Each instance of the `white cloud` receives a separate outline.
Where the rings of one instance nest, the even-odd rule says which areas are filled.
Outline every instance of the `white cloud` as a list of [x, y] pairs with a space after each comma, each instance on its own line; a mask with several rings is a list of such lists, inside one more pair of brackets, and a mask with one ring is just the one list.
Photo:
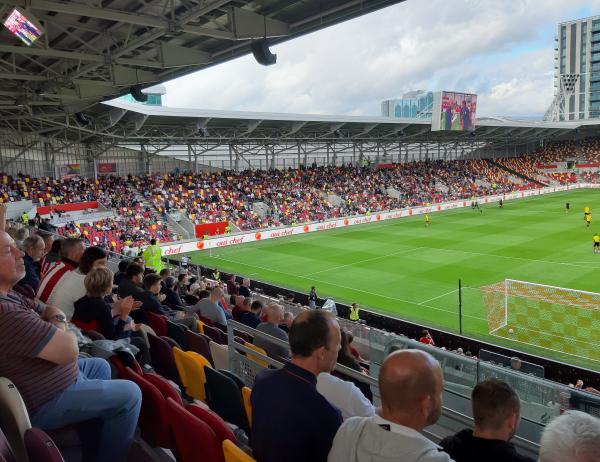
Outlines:
[[281, 112], [379, 115], [381, 100], [415, 89], [476, 91], [480, 96], [479, 110], [481, 114], [542, 114], [552, 100], [553, 35], [558, 22], [575, 18], [578, 10], [583, 7], [597, 10], [600, 6], [600, 0], [544, 0], [542, 9], [539, 0], [515, 0], [500, 2], [493, 0], [430, 0], [423, 2], [409, 1], [283, 44], [273, 48], [278, 55], [277, 65], [263, 68], [248, 56], [167, 83], [166, 101], [169, 106]]

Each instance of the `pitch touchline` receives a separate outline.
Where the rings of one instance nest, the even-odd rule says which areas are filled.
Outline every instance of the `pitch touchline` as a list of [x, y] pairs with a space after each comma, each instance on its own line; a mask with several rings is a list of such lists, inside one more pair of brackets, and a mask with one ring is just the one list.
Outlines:
[[416, 248], [406, 249], [380, 256], [367, 259], [361, 260], [346, 264], [333, 267], [318, 271], [306, 274], [301, 277], [304, 277], [319, 274], [330, 271], [367, 262], [374, 261], [387, 258], [391, 256], [403, 254], [407, 253], [421, 249], [426, 247], [414, 247]]

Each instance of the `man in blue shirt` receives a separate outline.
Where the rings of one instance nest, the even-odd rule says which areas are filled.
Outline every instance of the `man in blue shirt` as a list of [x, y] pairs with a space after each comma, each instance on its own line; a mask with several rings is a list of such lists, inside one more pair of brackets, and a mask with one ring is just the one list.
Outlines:
[[275, 370], [265, 370], [258, 374], [255, 380], [251, 397], [253, 426], [252, 431], [252, 444], [254, 456], [259, 462], [279, 462], [283, 460], [287, 462], [326, 462], [333, 439], [342, 422], [341, 412], [328, 402], [316, 389], [317, 377], [320, 372], [330, 372], [335, 368], [341, 337], [339, 325], [331, 313], [319, 310], [312, 310], [301, 313], [294, 321], [290, 329], [289, 338], [292, 360], [281, 369]]

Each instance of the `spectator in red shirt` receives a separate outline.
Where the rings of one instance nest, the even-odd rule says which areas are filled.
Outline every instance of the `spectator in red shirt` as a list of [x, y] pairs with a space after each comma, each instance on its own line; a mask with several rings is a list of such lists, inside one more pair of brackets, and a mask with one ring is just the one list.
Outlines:
[[72, 271], [76, 269], [83, 254], [84, 250], [84, 246], [81, 239], [71, 238], [62, 240], [60, 248], [60, 253], [61, 259], [57, 262], [49, 267], [47, 271], [43, 276], [37, 289], [37, 297], [44, 303], [48, 301], [57, 285], [67, 272]]
[[430, 345], [435, 346], [435, 343], [433, 339], [428, 330], [423, 330], [421, 338], [420, 337], [419, 342]]

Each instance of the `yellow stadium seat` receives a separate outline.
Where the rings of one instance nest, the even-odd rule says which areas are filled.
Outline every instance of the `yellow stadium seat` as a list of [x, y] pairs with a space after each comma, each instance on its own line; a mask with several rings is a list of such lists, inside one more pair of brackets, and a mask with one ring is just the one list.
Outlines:
[[196, 322], [198, 332], [203, 334], [204, 332], [204, 327], [203, 329], [204, 324], [201, 320], [197, 320], [197, 324]]
[[244, 386], [242, 389], [242, 394], [244, 406], [249, 424], [251, 428], [252, 426], [252, 409], [250, 399], [251, 393], [251, 389], [248, 387]]
[[229, 439], [225, 439], [222, 444], [223, 446], [223, 451], [225, 459], [225, 462], [256, 462], [256, 460], [247, 454], [237, 446]]
[[195, 399], [202, 401], [206, 400], [205, 386], [206, 378], [204, 370], [204, 366], [211, 367], [210, 362], [203, 356], [197, 353], [189, 351], [185, 352], [176, 347], [173, 347], [174, 358], [182, 383], [185, 388], [185, 393]]
[[[248, 359], [249, 359], [264, 367], [268, 367], [269, 363], [265, 360], [261, 359], [260, 357], [249, 354], [247, 354]], [[266, 351], [262, 348], [256, 346], [250, 343], [246, 342], [245, 341], [244, 346], [253, 350], [265, 356], [268, 356]]]

